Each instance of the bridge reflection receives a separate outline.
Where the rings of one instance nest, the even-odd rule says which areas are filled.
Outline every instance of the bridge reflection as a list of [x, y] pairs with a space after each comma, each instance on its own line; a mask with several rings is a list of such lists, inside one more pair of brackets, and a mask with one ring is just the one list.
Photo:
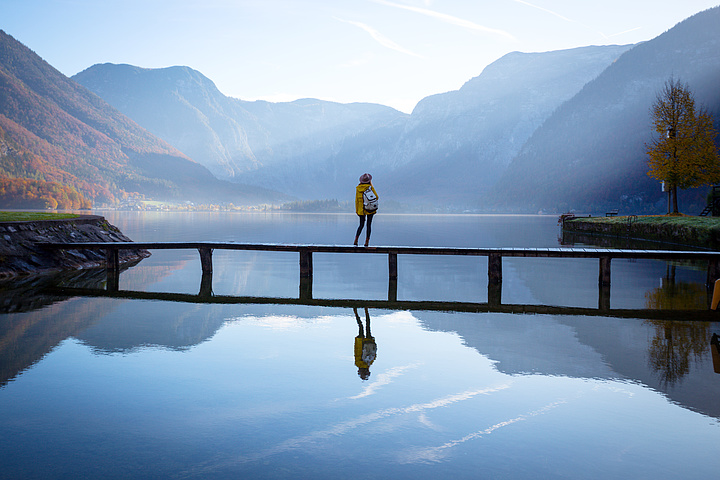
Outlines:
[[309, 287], [301, 284], [298, 298], [213, 295], [204, 283], [199, 294], [132, 291], [130, 290], [72, 287], [52, 287], [47, 290], [50, 294], [56, 295], [88, 297], [107, 297], [111, 298], [207, 304], [291, 305], [352, 308], [358, 307], [389, 310], [435, 311], [482, 313], [532, 314], [574, 316], [589, 316], [652, 320], [696, 321], [714, 322], [720, 320], [720, 313], [707, 309], [676, 310], [668, 309], [621, 309], [605, 308], [601, 305], [597, 308], [574, 307], [547, 305], [515, 304], [504, 304], [493, 302], [466, 302], [399, 300], [392, 298], [385, 300], [351, 299], [317, 299], [302, 292]]

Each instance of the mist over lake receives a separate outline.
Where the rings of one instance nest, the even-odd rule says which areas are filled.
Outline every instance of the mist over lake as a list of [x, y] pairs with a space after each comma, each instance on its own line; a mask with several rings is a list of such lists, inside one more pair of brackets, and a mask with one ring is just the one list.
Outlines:
[[[715, 0], [657, 2], [448, 2], [375, 0], [360, 2], [124, 2], [121, 9], [111, 3], [39, 1], [4, 4], [0, 41], [0, 208], [9, 209], [0, 248], [0, 479], [356, 479], [641, 479], [715, 478], [720, 468], [720, 318], [713, 308], [712, 282], [720, 275], [719, 252], [628, 238], [640, 215], [717, 213], [714, 165], [720, 125], [720, 7]], [[368, 248], [352, 246], [359, 220], [352, 207], [357, 184], [370, 178], [380, 202]], [[173, 242], [130, 249], [101, 217], [17, 225], [19, 211], [98, 213], [136, 242]], [[615, 216], [618, 238], [560, 231], [557, 215]], [[665, 86], [683, 86], [688, 123], [656, 114]], [[664, 167], [683, 165], [688, 151], [695, 167], [672, 172]], [[103, 242], [92, 248], [66, 242]], [[703, 142], [685, 149], [690, 136]]]

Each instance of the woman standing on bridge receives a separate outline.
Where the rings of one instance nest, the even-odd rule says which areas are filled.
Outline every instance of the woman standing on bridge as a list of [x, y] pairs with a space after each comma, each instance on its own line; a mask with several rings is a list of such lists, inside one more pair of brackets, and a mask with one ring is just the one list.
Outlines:
[[377, 194], [371, 182], [372, 176], [368, 173], [364, 173], [359, 179], [359, 184], [356, 188], [356, 198], [355, 203], [356, 213], [359, 217], [359, 225], [353, 245], [357, 246], [359, 238], [363, 229], [367, 216], [367, 221], [366, 238], [364, 246], [368, 246], [371, 233], [371, 225], [373, 217], [376, 212], [378, 207]]

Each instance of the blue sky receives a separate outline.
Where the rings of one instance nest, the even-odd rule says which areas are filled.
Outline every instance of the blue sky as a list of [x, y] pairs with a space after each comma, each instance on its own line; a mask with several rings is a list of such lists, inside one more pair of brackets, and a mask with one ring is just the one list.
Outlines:
[[125, 63], [150, 68], [185, 65], [204, 73], [226, 95], [247, 100], [287, 101], [310, 97], [342, 102], [370, 102], [388, 105], [409, 113], [422, 97], [460, 88], [466, 81], [480, 74], [485, 66], [511, 51], [538, 52], [592, 45], [629, 44], [652, 39], [693, 14], [720, 4], [717, 0], [241, 0], [0, 0], [0, 28], [25, 44], [68, 77], [98, 63]]

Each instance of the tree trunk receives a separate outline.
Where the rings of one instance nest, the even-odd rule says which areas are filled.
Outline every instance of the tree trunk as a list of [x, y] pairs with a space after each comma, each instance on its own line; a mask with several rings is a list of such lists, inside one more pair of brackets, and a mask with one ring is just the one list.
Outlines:
[[673, 185], [671, 188], [672, 196], [672, 213], [679, 213], [678, 208], [677, 189], [677, 185]]

